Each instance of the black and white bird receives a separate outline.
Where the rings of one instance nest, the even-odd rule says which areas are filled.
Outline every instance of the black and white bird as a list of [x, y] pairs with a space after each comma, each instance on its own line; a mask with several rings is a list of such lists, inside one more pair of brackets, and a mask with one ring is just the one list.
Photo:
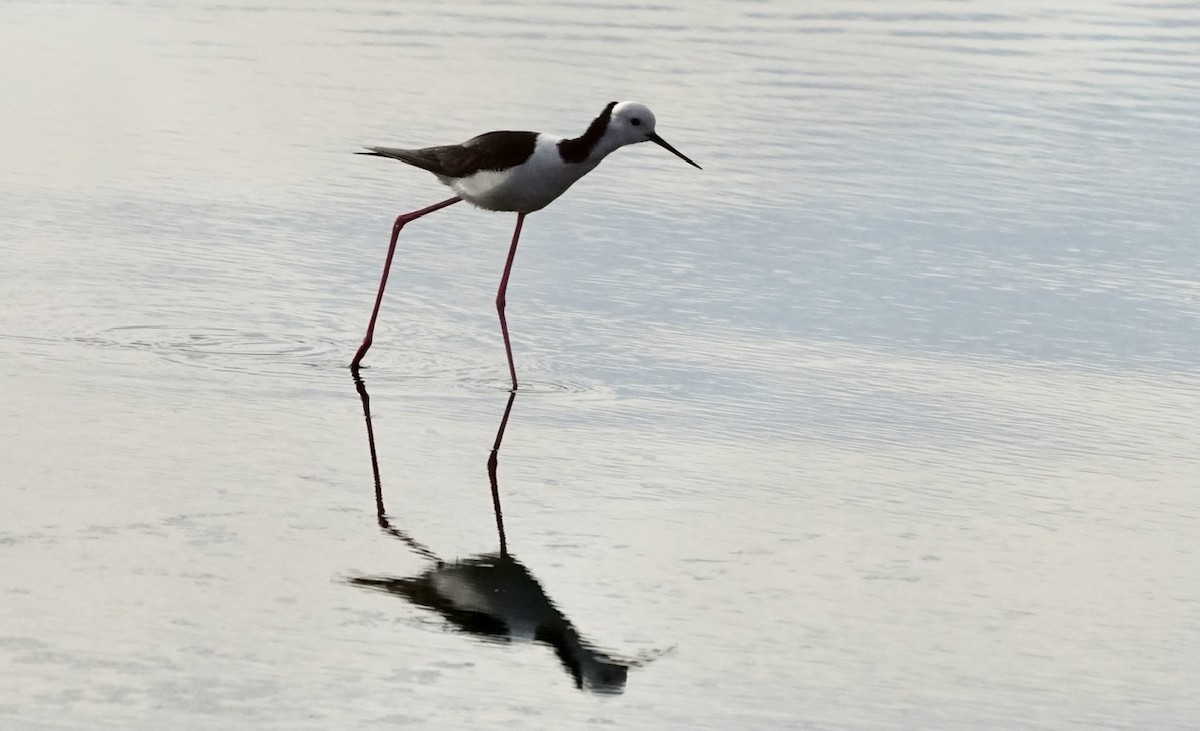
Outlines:
[[395, 222], [375, 304], [363, 341], [350, 365], [357, 370], [372, 342], [373, 333], [400, 229], [409, 222], [463, 200], [486, 210], [517, 212], [516, 224], [496, 298], [496, 303], [514, 391], [518, 386], [505, 315], [505, 293], [525, 215], [546, 207], [615, 150], [628, 144], [652, 141], [697, 168], [701, 167], [663, 140], [655, 131], [655, 115], [645, 104], [626, 102], [610, 102], [580, 137], [566, 138], [530, 131], [495, 131], [480, 135], [460, 144], [413, 149], [370, 147], [361, 154], [393, 158], [430, 172], [456, 193], [454, 197], [425, 208], [400, 215]]

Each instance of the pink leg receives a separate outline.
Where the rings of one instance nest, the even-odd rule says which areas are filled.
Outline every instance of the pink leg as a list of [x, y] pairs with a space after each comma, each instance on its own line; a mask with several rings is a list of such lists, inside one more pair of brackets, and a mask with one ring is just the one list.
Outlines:
[[496, 297], [496, 302], [512, 383], [512, 390], [516, 391], [518, 387], [511, 347], [505, 315], [506, 295], [507, 286], [513, 263], [525, 213], [518, 213], [518, 217], [506, 263]]
[[459, 197], [454, 197], [423, 209], [400, 215], [395, 221], [388, 251], [374, 307], [364, 339], [350, 365], [351, 369], [356, 370], [360, 367], [360, 363], [372, 343], [373, 333], [383, 297], [399, 234], [404, 225], [425, 215], [439, 210], [460, 201]]

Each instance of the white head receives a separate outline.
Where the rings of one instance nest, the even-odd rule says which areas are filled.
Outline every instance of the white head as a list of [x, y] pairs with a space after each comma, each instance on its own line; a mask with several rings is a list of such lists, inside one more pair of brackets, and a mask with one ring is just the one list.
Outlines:
[[679, 152], [655, 133], [656, 120], [654, 113], [646, 106], [637, 102], [627, 101], [616, 103], [612, 110], [604, 135], [605, 141], [610, 143], [613, 149], [629, 144], [651, 141], [661, 146], [695, 167], [701, 167]]

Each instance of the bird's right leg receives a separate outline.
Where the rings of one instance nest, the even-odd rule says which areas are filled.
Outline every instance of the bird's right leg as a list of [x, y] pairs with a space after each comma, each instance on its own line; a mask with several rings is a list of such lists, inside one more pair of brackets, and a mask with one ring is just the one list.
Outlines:
[[518, 386], [505, 313], [506, 301], [506, 292], [524, 219], [526, 213], [518, 213], [517, 220], [505, 266], [495, 300], [498, 313], [511, 377], [512, 391], [516, 391]]
[[383, 297], [399, 234], [404, 225], [425, 215], [442, 209], [460, 201], [459, 197], [454, 197], [425, 208], [398, 216], [395, 221], [377, 295], [366, 333], [363, 340], [350, 365], [352, 370], [356, 370], [360, 367], [360, 363], [372, 343], [373, 333]]

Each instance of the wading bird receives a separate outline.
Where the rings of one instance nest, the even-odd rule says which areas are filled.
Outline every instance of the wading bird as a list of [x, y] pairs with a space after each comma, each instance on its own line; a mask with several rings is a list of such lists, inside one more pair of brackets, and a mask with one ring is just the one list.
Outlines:
[[654, 114], [644, 104], [628, 102], [610, 102], [580, 137], [566, 139], [544, 133], [525, 131], [497, 131], [485, 133], [460, 144], [413, 149], [370, 147], [363, 154], [396, 159], [428, 171], [453, 190], [456, 196], [425, 208], [400, 215], [394, 222], [390, 243], [374, 307], [363, 341], [350, 365], [356, 371], [370, 346], [399, 233], [405, 224], [463, 200], [486, 210], [517, 212], [516, 226], [495, 300], [514, 391], [518, 386], [505, 314], [505, 294], [524, 217], [547, 206], [602, 161], [604, 157], [623, 146], [650, 140], [697, 168], [701, 167], [656, 135]]

